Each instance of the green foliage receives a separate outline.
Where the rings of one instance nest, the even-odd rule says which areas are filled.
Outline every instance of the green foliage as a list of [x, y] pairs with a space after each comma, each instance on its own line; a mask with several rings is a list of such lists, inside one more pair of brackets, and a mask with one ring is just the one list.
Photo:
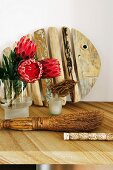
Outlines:
[[[18, 80], [19, 78], [18, 71], [17, 70], [19, 62], [23, 59], [21, 57], [17, 57], [15, 53], [16, 52], [11, 51], [10, 55], [8, 57], [4, 55], [3, 54], [2, 65], [0, 68], [1, 73], [0, 76], [1, 79], [6, 79], [4, 80], [8, 79], [13, 80]], [[4, 72], [3, 76], [2, 73], [2, 72]]]
[[16, 80], [13, 80], [12, 83], [13, 89], [15, 93], [15, 96], [18, 96], [26, 87], [27, 83], [25, 82], [20, 81]]
[[13, 99], [16, 99], [22, 91], [23, 90], [24, 90], [27, 84], [28, 83], [24, 82], [22, 83], [18, 74], [18, 66], [21, 61], [22, 61], [22, 57], [21, 56], [17, 56], [15, 52], [16, 51], [11, 51], [10, 55], [8, 56], [3, 55], [1, 67], [0, 65], [0, 78], [4, 84], [5, 88], [5, 89], [11, 97], [12, 91], [13, 89], [14, 94], [15, 94]]
[[4, 79], [5, 75], [4, 77], [5, 71], [1, 66], [0, 68], [0, 79]]

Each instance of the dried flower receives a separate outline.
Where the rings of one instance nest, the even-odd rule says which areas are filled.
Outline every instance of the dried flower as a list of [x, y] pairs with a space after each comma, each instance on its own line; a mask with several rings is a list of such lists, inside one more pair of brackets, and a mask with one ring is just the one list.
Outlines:
[[37, 61], [36, 61], [33, 59], [29, 59], [24, 61], [23, 61], [19, 64], [18, 68], [18, 72], [22, 80], [23, 80], [29, 83], [32, 83], [41, 78], [43, 70], [42, 72], [42, 64]]
[[21, 41], [17, 42], [17, 45], [15, 49], [16, 54], [22, 57], [23, 59], [34, 58], [34, 57], [36, 50], [36, 44], [32, 41], [26, 36], [24, 36], [19, 40]]
[[43, 73], [42, 77], [45, 78], [54, 78], [60, 76], [60, 65], [58, 60], [56, 59], [52, 59], [48, 58], [41, 61], [41, 62], [43, 69]]

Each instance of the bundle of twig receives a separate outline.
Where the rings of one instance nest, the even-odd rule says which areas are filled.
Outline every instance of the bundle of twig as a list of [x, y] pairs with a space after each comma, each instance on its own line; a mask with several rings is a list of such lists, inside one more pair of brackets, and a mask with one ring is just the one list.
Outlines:
[[78, 83], [76, 80], [76, 82], [73, 80], [67, 80], [69, 79], [65, 80], [59, 83], [53, 84], [50, 86], [50, 88], [53, 94], [56, 94], [61, 97], [64, 97], [68, 95], [74, 91], [74, 85], [75, 87], [76, 83]]
[[103, 117], [103, 114], [98, 111], [86, 111], [84, 112], [67, 114], [56, 116], [44, 117], [40, 117], [18, 118], [10, 120], [1, 120], [0, 123], [0, 129], [4, 129], [4, 128], [8, 129], [21, 130], [46, 130], [59, 131], [63, 131], [67, 132], [72, 131], [85, 131], [83, 132], [91, 131], [97, 128], [101, 125]]

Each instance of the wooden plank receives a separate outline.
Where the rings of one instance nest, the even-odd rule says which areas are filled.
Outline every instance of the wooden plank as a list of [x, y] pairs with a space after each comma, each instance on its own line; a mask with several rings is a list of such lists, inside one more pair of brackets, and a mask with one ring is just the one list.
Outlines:
[[[45, 59], [46, 58], [50, 58], [49, 55], [48, 47], [47, 42], [46, 33], [44, 29], [40, 29], [34, 32], [34, 40], [36, 44], [37, 48], [37, 56], [39, 60]], [[48, 106], [49, 101], [52, 95], [51, 90], [50, 92], [49, 87], [52, 81], [52, 79], [41, 79], [42, 93], [44, 101], [44, 106]]]
[[[62, 39], [62, 49], [63, 53], [64, 69], [65, 77], [66, 79], [70, 79], [76, 81], [77, 81], [77, 78], [75, 72], [73, 57], [73, 54], [71, 42], [71, 34], [70, 29], [66, 27], [62, 27], [61, 31]], [[71, 95], [71, 99], [73, 102], [77, 102], [80, 101], [80, 89], [78, 88], [78, 84], [76, 84], [74, 88], [74, 90], [72, 94]]]
[[[51, 57], [54, 58], [58, 59], [60, 64], [61, 74], [60, 76], [55, 78], [56, 83], [62, 82], [65, 78], [64, 77], [63, 65], [62, 62], [61, 51], [59, 39], [58, 32], [56, 28], [54, 27], [49, 27], [48, 32], [49, 39], [50, 45]], [[61, 97], [62, 101], [62, 104], [65, 105], [66, 103], [66, 97]]]
[[32, 97], [32, 92], [31, 87], [31, 83], [27, 83], [27, 89], [26, 87], [27, 92], [27, 96]]
[[77, 72], [79, 83], [80, 90], [81, 94], [81, 97], [84, 98], [90, 91], [94, 85], [99, 74], [100, 70], [101, 63], [100, 65], [100, 59], [98, 53], [96, 49], [89, 39], [86, 37], [80, 32], [74, 29], [72, 29], [72, 34], [74, 49], [74, 61], [76, 64], [77, 68]]
[[47, 58], [49, 58], [49, 54], [47, 42], [46, 33], [44, 29], [40, 29], [34, 32], [34, 40], [37, 46], [37, 56], [39, 60]]
[[3, 50], [3, 54], [7, 57], [9, 57], [9, 56], [11, 52], [11, 49], [12, 48], [8, 47]]
[[[39, 82], [38, 80], [36, 81], [35, 82], [31, 84], [31, 88], [29, 84], [27, 88], [28, 95], [32, 94], [33, 103], [36, 105], [41, 106], [43, 106], [43, 103], [41, 93]], [[31, 34], [29, 34], [26, 36], [32, 40], [33, 38]]]
[[42, 102], [41, 92], [39, 84], [39, 81], [35, 81], [35, 82], [31, 84], [32, 97], [33, 101], [34, 104], [39, 106], [43, 106], [43, 100]]
[[[0, 163], [4, 163], [9, 164], [13, 163], [16, 164], [40, 164], [46, 163], [48, 164], [52, 163], [53, 164], [57, 163], [72, 164], [81, 164], [85, 163], [84, 164], [88, 163], [93, 164], [108, 164], [113, 163], [113, 141], [108, 142], [104, 141], [64, 141], [63, 138], [63, 133], [61, 132], [39, 131], [24, 131], [4, 130], [0, 130]], [[75, 104], [67, 101], [67, 105], [62, 109], [62, 114], [67, 114], [67, 115], [73, 112], [76, 114], [78, 112], [89, 110], [99, 110], [103, 112], [104, 112], [104, 119], [101, 127], [94, 132], [113, 132], [113, 115], [111, 111], [111, 107], [113, 107], [113, 102], [109, 104], [110, 103], [98, 102], [79, 102]], [[36, 116], [47, 117], [49, 116], [47, 107], [37, 107], [33, 105], [33, 106], [30, 107], [30, 116]], [[3, 118], [3, 111], [0, 107], [0, 119]]]

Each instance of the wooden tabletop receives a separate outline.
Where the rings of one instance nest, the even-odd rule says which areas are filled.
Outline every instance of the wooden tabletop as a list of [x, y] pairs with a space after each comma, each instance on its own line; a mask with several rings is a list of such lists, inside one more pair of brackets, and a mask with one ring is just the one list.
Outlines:
[[[3, 164], [41, 164], [45, 163], [50, 164], [59, 164], [57, 163], [66, 164], [87, 164], [85, 163], [94, 164], [109, 164], [113, 163], [113, 142], [111, 141], [64, 141], [63, 138], [63, 133], [61, 132], [39, 131], [23, 131], [5, 130], [1, 130], [0, 133], [0, 163]], [[98, 130], [97, 132], [113, 132], [113, 101], [112, 103], [104, 102], [80, 102], [75, 104], [69, 103], [67, 103], [63, 108], [62, 112], [67, 114], [71, 112], [77, 112], [83, 110], [91, 110], [96, 109], [104, 112], [104, 120], [102, 125]], [[31, 106], [30, 109], [30, 116], [48, 116], [48, 108], [44, 107]], [[0, 118], [3, 118], [4, 114], [3, 110], [0, 107]]]

